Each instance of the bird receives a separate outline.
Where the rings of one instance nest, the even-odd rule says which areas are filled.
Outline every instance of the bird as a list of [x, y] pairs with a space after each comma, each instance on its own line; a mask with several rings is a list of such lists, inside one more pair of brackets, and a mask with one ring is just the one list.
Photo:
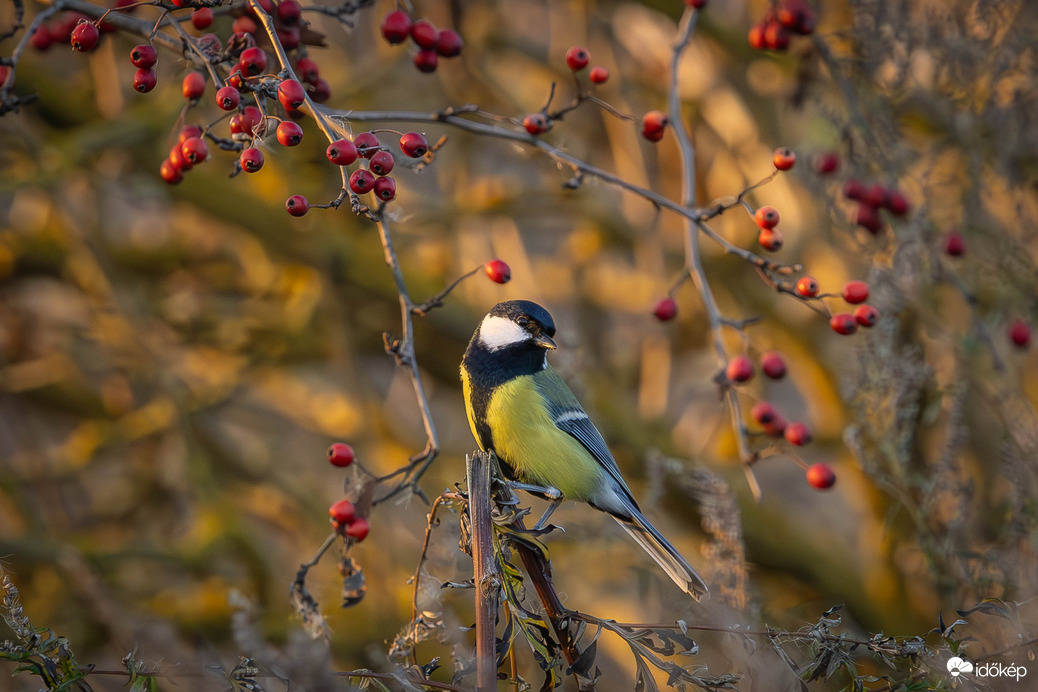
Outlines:
[[530, 300], [512, 300], [497, 303], [479, 323], [463, 356], [460, 369], [468, 423], [480, 449], [495, 454], [507, 479], [517, 488], [545, 496], [552, 502], [535, 527], [540, 528], [557, 505], [565, 499], [581, 501], [612, 516], [641, 546], [682, 590], [697, 600], [708, 593], [707, 585], [683, 556], [642, 513], [604, 439], [566, 383], [548, 362], [547, 353], [556, 349], [554, 320], [546, 308]]

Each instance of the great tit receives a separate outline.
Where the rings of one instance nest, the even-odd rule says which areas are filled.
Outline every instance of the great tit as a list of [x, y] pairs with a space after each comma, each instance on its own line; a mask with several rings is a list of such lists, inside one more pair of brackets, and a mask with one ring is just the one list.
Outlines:
[[563, 497], [587, 503], [611, 515], [638, 542], [682, 590], [697, 599], [708, 592], [706, 585], [685, 559], [642, 514], [604, 440], [568, 386], [547, 361], [547, 352], [556, 348], [554, 319], [545, 308], [532, 301], [516, 300], [499, 303], [491, 309], [475, 331], [462, 360], [461, 373], [468, 421], [480, 449], [495, 452], [506, 477], [556, 501], [541, 519], [540, 524]]

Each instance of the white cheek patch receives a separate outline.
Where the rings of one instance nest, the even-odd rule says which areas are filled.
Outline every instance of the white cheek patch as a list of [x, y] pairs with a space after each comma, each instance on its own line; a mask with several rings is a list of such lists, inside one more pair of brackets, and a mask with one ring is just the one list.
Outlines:
[[527, 341], [531, 338], [530, 334], [523, 329], [512, 320], [498, 316], [486, 316], [481, 324], [479, 341], [490, 351], [495, 351]]

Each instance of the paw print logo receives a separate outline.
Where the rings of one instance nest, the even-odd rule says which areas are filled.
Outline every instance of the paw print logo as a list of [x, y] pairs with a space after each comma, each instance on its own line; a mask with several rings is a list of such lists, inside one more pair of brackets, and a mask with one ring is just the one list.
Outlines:
[[947, 663], [947, 669], [954, 678], [964, 673], [973, 673], [974, 667], [972, 663], [959, 657], [951, 657]]

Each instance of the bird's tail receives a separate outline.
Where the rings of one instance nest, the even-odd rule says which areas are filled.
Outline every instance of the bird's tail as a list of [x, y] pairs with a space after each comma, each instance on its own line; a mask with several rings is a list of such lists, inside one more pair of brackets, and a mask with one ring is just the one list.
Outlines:
[[681, 589], [697, 600], [708, 593], [708, 588], [701, 578], [680, 553], [637, 509], [630, 507], [631, 519], [614, 516], [617, 521], [659, 565]]

